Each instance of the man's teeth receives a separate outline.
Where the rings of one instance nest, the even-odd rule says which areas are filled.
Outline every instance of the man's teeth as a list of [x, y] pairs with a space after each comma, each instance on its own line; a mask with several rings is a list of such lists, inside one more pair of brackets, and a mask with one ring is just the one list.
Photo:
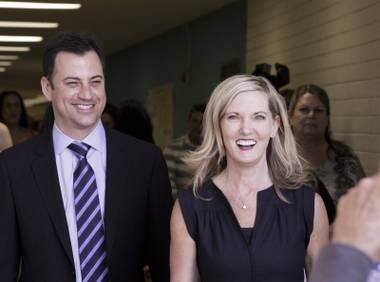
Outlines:
[[78, 104], [76, 106], [81, 109], [88, 109], [92, 107], [93, 105]]
[[257, 142], [253, 140], [239, 140], [235, 143], [237, 143], [237, 145], [242, 146], [254, 146]]

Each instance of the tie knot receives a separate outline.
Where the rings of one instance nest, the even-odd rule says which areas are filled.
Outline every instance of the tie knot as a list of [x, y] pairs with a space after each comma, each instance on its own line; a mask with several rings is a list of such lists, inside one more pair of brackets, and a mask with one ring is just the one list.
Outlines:
[[78, 156], [81, 158], [85, 158], [90, 147], [88, 144], [80, 142], [73, 142], [67, 147], [71, 150]]

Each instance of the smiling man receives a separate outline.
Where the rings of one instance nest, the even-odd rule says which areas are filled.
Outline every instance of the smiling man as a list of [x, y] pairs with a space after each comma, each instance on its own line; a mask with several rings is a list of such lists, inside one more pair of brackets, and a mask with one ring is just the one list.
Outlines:
[[41, 85], [43, 93], [52, 103], [55, 119], [53, 129], [23, 144], [3, 152], [0, 157], [0, 226], [3, 226], [0, 238], [0, 276], [2, 281], [16, 281], [20, 260], [22, 256], [21, 276], [24, 281], [143, 281], [143, 264], [148, 262], [154, 281], [169, 281], [169, 224], [171, 209], [170, 185], [163, 157], [157, 148], [125, 135], [104, 128], [100, 120], [106, 101], [104, 69], [105, 62], [102, 50], [94, 39], [86, 35], [73, 33], [61, 33], [48, 44], [44, 52]]

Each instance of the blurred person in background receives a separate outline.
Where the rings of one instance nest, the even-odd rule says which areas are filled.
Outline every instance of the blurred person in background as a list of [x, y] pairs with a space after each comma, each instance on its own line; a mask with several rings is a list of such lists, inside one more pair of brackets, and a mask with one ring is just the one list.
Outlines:
[[5, 91], [0, 94], [0, 121], [4, 123], [8, 126], [12, 139], [14, 145], [18, 144], [27, 140], [35, 135], [34, 131], [29, 128], [28, 118], [25, 106], [22, 98], [20, 94], [16, 91]]
[[287, 110], [289, 107], [290, 101], [292, 96], [294, 92], [294, 89], [286, 88], [284, 89], [279, 90], [279, 94], [280, 94], [284, 97], [284, 101], [285, 99]]
[[191, 169], [186, 165], [182, 159], [187, 152], [195, 150], [201, 144], [202, 124], [203, 116], [206, 106], [205, 104], [196, 104], [191, 107], [188, 117], [188, 133], [174, 140], [164, 150], [164, 155], [168, 168], [169, 176], [171, 183], [173, 196], [176, 197], [178, 190], [183, 189], [191, 185], [191, 181], [194, 175]]
[[118, 120], [119, 111], [117, 107], [112, 104], [107, 102], [101, 118], [102, 121], [105, 126], [111, 129], [113, 129], [116, 127]]
[[297, 87], [292, 96], [289, 107], [289, 115], [292, 128], [302, 156], [312, 167], [318, 177], [323, 183], [327, 189], [332, 199], [336, 202], [338, 198], [346, 192], [351, 187], [355, 186], [360, 179], [365, 176], [361, 163], [350, 147], [342, 142], [333, 139], [331, 135], [330, 120], [330, 104], [328, 95], [325, 90], [318, 86], [312, 84], [308, 84]]
[[123, 133], [145, 141], [154, 144], [153, 131], [153, 127], [151, 119], [147, 111], [144, 107], [139, 101], [132, 99], [128, 99], [121, 103], [119, 111], [119, 119], [117, 125], [115, 129]]

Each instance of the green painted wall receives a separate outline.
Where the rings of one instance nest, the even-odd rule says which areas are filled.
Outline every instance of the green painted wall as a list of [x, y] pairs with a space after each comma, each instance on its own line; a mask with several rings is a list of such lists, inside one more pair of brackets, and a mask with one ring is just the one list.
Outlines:
[[[188, 112], [192, 104], [206, 102], [210, 94], [221, 78], [221, 67], [226, 64], [239, 62], [242, 73], [245, 69], [246, 0], [236, 2], [212, 13], [202, 17], [188, 24], [174, 29], [161, 35], [111, 55], [107, 57], [107, 67], [106, 72], [108, 97], [110, 102], [117, 104], [126, 99], [132, 98], [145, 102], [149, 89], [168, 83], [173, 83], [174, 87], [173, 94], [173, 136], [177, 137], [186, 132], [187, 118]], [[185, 84], [181, 79], [184, 71], [189, 73], [189, 81]]]

